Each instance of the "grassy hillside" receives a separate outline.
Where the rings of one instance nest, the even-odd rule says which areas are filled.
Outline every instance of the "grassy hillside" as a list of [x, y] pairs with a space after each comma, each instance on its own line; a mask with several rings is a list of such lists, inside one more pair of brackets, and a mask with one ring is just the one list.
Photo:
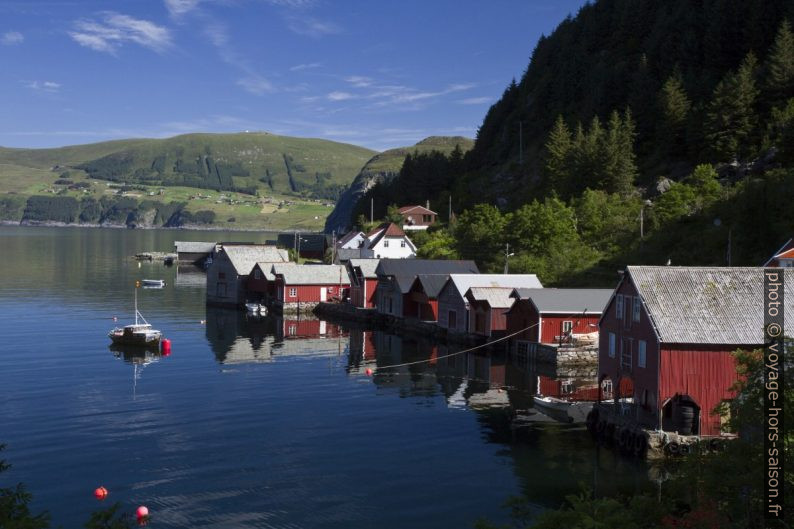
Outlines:
[[339, 199], [334, 210], [328, 218], [325, 227], [326, 232], [335, 231], [342, 233], [350, 226], [355, 205], [375, 184], [390, 181], [400, 172], [406, 157], [410, 154], [426, 154], [435, 151], [446, 154], [451, 153], [458, 145], [463, 152], [470, 150], [475, 142], [471, 139], [459, 136], [431, 136], [412, 146], [390, 149], [374, 156], [363, 166], [353, 182]]
[[[173, 221], [178, 224], [247, 229], [321, 228], [333, 202], [350, 183], [373, 152], [365, 148], [323, 140], [278, 136], [266, 133], [240, 133], [236, 134], [190, 134], [167, 139], [132, 139], [50, 149], [22, 149], [0, 148], [0, 219], [31, 221], [63, 220], [71, 215], [64, 215], [55, 204], [68, 204], [68, 196], [91, 206], [87, 209], [81, 206], [76, 214], [78, 222], [160, 226], [177, 210], [185, 213]], [[130, 210], [130, 199], [151, 210], [151, 203], [159, 204], [166, 218], [146, 219], [142, 224], [134, 213], [124, 219], [110, 204], [121, 200]], [[29, 209], [28, 199], [34, 197], [61, 197], [53, 202], [36, 198], [37, 206]], [[209, 222], [195, 222], [190, 213], [205, 212], [199, 218]], [[89, 200], [104, 201], [100, 210]], [[47, 218], [47, 210], [51, 208], [53, 218]]]

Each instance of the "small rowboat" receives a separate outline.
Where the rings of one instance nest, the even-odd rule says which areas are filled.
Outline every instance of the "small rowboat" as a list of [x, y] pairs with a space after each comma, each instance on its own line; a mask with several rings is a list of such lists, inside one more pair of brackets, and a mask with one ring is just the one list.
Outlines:
[[165, 281], [161, 279], [141, 279], [141, 285], [145, 287], [154, 288], [161, 288], [165, 286]]

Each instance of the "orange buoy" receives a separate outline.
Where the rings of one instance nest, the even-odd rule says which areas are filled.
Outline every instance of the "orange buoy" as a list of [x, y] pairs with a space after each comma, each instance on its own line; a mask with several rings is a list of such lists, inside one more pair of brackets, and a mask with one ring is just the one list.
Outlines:
[[171, 343], [170, 339], [165, 338], [161, 340], [161, 353], [165, 356], [167, 356], [171, 354]]
[[97, 488], [96, 488], [94, 492], [94, 496], [95, 496], [97, 500], [103, 500], [107, 497], [108, 493], [107, 489], [105, 487], [101, 486]]

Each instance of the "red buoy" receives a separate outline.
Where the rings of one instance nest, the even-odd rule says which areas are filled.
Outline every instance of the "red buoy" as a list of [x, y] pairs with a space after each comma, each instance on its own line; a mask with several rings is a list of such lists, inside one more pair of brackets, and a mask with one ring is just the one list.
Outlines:
[[165, 356], [166, 356], [170, 355], [171, 351], [171, 343], [170, 339], [165, 338], [161, 340], [161, 353]]
[[373, 372], [372, 369], [368, 368], [367, 367], [366, 371], [365, 371], [367, 376], [371, 376]]
[[149, 515], [149, 511], [147, 507], [145, 506], [139, 506], [136, 511], [136, 516], [139, 522], [144, 522], [148, 519]]
[[96, 488], [94, 492], [94, 496], [95, 496], [97, 500], [103, 500], [107, 497], [108, 493], [107, 489], [105, 487], [101, 486], [97, 488]]

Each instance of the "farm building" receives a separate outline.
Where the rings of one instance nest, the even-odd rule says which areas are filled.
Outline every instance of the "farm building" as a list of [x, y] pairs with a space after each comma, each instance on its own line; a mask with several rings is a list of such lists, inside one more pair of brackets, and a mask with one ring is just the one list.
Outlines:
[[272, 306], [278, 311], [288, 311], [306, 309], [316, 306], [318, 303], [335, 299], [342, 299], [350, 285], [348, 275], [343, 265], [310, 265], [284, 266], [274, 265], [272, 271], [275, 278], [275, 299]]
[[207, 282], [206, 301], [210, 304], [233, 306], [243, 306], [246, 301], [246, 289], [249, 276], [255, 265], [260, 262], [273, 263], [283, 263], [289, 260], [287, 251], [272, 246], [251, 244], [221, 243], [212, 263], [207, 270]]

